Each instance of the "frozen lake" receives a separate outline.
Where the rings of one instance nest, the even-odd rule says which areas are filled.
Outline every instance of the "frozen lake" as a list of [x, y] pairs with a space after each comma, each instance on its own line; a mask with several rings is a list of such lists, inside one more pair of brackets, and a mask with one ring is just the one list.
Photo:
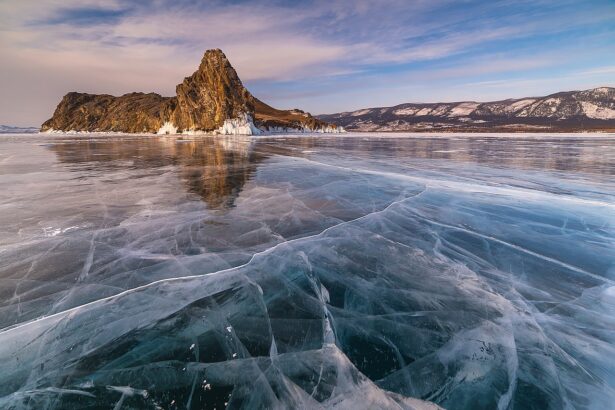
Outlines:
[[428, 401], [449, 409], [607, 409], [615, 399], [615, 135], [431, 135], [365, 134], [341, 136], [211, 137], [163, 137], [124, 135], [0, 135], [0, 408], [209, 408], [436, 408]]

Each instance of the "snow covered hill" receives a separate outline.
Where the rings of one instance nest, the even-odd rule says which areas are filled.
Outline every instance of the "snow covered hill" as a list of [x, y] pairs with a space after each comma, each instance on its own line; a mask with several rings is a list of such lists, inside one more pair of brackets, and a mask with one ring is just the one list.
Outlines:
[[601, 87], [589, 90], [561, 92], [544, 97], [532, 97], [483, 103], [470, 101], [446, 103], [410, 103], [389, 107], [362, 109], [352, 112], [346, 112], [319, 116], [320, 119], [343, 126], [346, 130], [363, 131], [418, 131], [441, 130], [495, 131], [560, 130], [615, 130], [615, 88]]

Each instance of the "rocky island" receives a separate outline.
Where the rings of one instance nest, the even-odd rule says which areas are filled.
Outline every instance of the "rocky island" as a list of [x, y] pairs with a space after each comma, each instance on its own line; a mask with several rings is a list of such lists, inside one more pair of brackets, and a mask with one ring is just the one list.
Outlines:
[[266, 132], [341, 132], [342, 128], [319, 119], [301, 110], [278, 110], [255, 98], [244, 86], [225, 55], [219, 48], [206, 51], [198, 69], [177, 86], [175, 97], [164, 97], [155, 93], [131, 93], [120, 96], [104, 95], [70, 92], [63, 97], [52, 117], [42, 125], [41, 131], [70, 131], [181, 134], [197, 134], [201, 133], [254, 135]]

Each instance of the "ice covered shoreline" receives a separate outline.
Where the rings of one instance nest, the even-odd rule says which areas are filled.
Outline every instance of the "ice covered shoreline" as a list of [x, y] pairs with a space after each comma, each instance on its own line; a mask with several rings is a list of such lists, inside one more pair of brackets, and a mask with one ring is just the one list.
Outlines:
[[179, 128], [171, 122], [167, 121], [160, 127], [156, 133], [130, 133], [110, 131], [99, 132], [72, 130], [68, 131], [58, 130], [51, 128], [39, 133], [56, 134], [100, 134], [119, 135], [123, 134], [146, 135], [191, 135], [195, 136], [236, 135], [249, 136], [258, 135], [281, 134], [303, 134], [307, 133], [324, 134], [334, 134], [347, 133], [342, 126], [337, 127], [329, 125], [324, 127], [312, 128], [304, 125], [295, 127], [267, 126], [257, 126], [254, 121], [251, 115], [244, 113], [237, 117], [226, 119], [219, 128], [212, 131], [206, 131], [195, 129], [189, 129], [179, 132]]
[[164, 136], [168, 137], [201, 136], [205, 137], [220, 136], [224, 137], [233, 136], [279, 138], [291, 136], [319, 136], [324, 137], [328, 136], [366, 138], [408, 138], [423, 137], [448, 139], [454, 137], [483, 138], [481, 137], [516, 138], [602, 138], [608, 139], [615, 138], [615, 133], [605, 132], [574, 132], [570, 133], [546, 132], [502, 133], [497, 132], [489, 133], [455, 132], [448, 133], [442, 132], [355, 132], [351, 131], [337, 132], [306, 130], [291, 131], [287, 130], [276, 130], [262, 131], [252, 134], [230, 133], [210, 133], [189, 131], [182, 133], [135, 133], [113, 132], [67, 131], [52, 130], [36, 133], [0, 133], [0, 135], [46, 135], [50, 134], [61, 135], [81, 135], [114, 136], [124, 135], [129, 136]]

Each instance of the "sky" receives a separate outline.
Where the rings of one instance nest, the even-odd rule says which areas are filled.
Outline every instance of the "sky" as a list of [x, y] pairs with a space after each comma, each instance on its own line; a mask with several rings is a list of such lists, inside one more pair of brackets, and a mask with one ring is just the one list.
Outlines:
[[0, 125], [37, 126], [50, 117], [62, 96], [70, 91], [120, 95], [131, 91], [155, 92], [168, 96], [175, 96], [175, 86], [196, 69], [205, 49], [222, 48], [247, 88], [258, 98], [278, 108], [300, 108], [316, 114], [350, 111], [367, 107], [390, 106], [406, 102], [482, 101], [545, 95], [559, 91], [615, 86], [615, 0], [533, 0], [529, 1], [411, 0], [197, 1], [179, 0], [0, 0]]

